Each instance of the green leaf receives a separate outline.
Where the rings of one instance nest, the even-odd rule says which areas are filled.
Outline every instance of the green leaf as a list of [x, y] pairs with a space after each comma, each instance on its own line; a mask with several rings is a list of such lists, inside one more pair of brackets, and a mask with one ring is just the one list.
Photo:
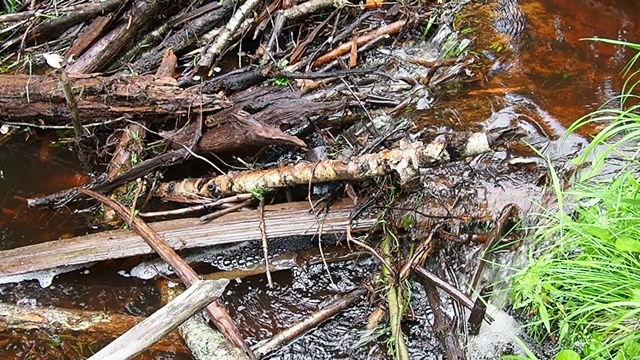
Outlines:
[[563, 349], [558, 353], [554, 359], [555, 360], [579, 360], [581, 359], [579, 354], [572, 350], [567, 349]]
[[621, 252], [625, 252], [640, 253], [640, 240], [627, 237], [621, 237], [616, 240], [615, 244], [615, 248]]

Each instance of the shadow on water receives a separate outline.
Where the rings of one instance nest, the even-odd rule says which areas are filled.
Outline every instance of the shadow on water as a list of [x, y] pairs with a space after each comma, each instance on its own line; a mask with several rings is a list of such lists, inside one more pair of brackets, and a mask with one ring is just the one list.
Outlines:
[[[626, 49], [580, 39], [594, 37], [640, 42], [640, 1], [549, 0], [531, 1], [500, 0], [471, 6], [455, 20], [456, 30], [466, 32], [482, 62], [474, 68], [475, 81], [461, 86], [443, 89], [432, 109], [415, 113], [413, 117], [420, 128], [440, 128], [469, 129], [518, 127], [525, 132], [529, 143], [546, 150], [553, 156], [566, 156], [579, 150], [598, 129], [598, 123], [561, 143], [565, 130], [574, 120], [594, 110], [619, 93], [622, 82], [620, 74], [632, 54]], [[338, 289], [332, 291], [324, 267], [315, 264], [307, 269], [275, 274], [276, 289], [268, 291], [263, 276], [255, 276], [231, 285], [224, 298], [234, 316], [243, 327], [241, 331], [253, 343], [264, 339], [314, 311], [322, 303], [341, 291], [356, 287], [376, 271], [375, 261], [367, 259], [329, 265]], [[78, 224], [84, 220], [58, 212], [26, 209], [23, 199], [28, 196], [60, 190], [81, 181], [82, 174], [63, 156], [42, 161], [40, 144], [4, 147], [0, 153], [0, 248], [12, 248], [79, 233]], [[158, 305], [158, 295], [148, 282], [118, 278], [118, 266], [103, 266], [100, 271], [113, 273], [91, 278], [97, 271], [59, 276], [50, 288], [42, 289], [35, 282], [1, 286], [0, 300], [6, 303], [108, 310], [144, 316]], [[359, 343], [360, 332], [371, 309], [362, 303], [272, 355], [275, 359], [347, 358], [386, 357], [386, 349], [380, 345], [368, 346]], [[430, 316], [419, 286], [414, 290], [415, 321], [406, 323], [413, 359], [439, 358], [427, 322]], [[19, 349], [9, 337], [1, 340], [0, 358], [22, 358], [30, 349]], [[516, 151], [531, 154], [526, 148]]]

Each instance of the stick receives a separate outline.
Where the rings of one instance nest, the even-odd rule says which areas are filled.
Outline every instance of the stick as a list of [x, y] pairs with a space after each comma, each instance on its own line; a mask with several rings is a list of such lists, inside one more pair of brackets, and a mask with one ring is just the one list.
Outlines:
[[259, 346], [254, 352], [259, 356], [263, 356], [274, 350], [278, 347], [292, 340], [296, 337], [317, 326], [339, 312], [359, 301], [368, 292], [363, 289], [356, 289], [343, 297], [333, 302], [329, 305], [292, 326], [275, 335], [270, 339]]
[[222, 53], [229, 45], [234, 35], [243, 25], [250, 14], [261, 2], [261, 0], [247, 0], [236, 12], [227, 23], [227, 24], [212, 44], [207, 48], [198, 62], [198, 67], [207, 68], [211, 66], [213, 59]]
[[[140, 218], [134, 217], [129, 224], [133, 230], [137, 232], [161, 258], [171, 265], [176, 273], [186, 286], [190, 286], [199, 280], [198, 276], [183, 259], [178, 256], [173, 249], [166, 244], [163, 239], [144, 222]], [[253, 359], [253, 354], [244, 341], [240, 336], [236, 326], [231, 319], [227, 311], [220, 303], [215, 302], [207, 306], [207, 312], [210, 316], [212, 321], [225, 337], [242, 349]], [[116, 212], [124, 221], [129, 222], [131, 218], [131, 212], [121, 205], [102, 195], [87, 189], [79, 189], [79, 192], [94, 198], [113, 208]]]
[[[369, 42], [382, 35], [391, 35], [399, 33], [400, 31], [407, 22], [406, 20], [400, 20], [382, 27], [370, 33], [357, 38], [357, 48]], [[336, 58], [349, 52], [353, 45], [353, 40], [348, 42], [344, 43], [335, 49], [317, 59], [312, 65], [317, 67], [320, 66]]]
[[199, 280], [192, 284], [187, 290], [142, 322], [134, 327], [92, 356], [89, 360], [116, 359], [130, 359], [139, 354], [159, 340], [210, 303], [220, 297], [229, 281], [224, 279], [222, 280]]

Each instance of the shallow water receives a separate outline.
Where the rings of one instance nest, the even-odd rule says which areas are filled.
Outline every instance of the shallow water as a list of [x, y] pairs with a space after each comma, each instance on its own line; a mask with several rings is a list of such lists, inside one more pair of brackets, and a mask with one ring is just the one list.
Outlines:
[[[544, 0], [523, 0], [518, 3], [503, 0], [473, 6], [456, 20], [457, 30], [470, 29], [467, 35], [480, 61], [472, 68], [476, 79], [461, 86], [442, 89], [431, 109], [417, 112], [414, 118], [420, 128], [472, 129], [517, 127], [524, 131], [527, 141], [558, 160], [580, 150], [599, 125], [595, 124], [562, 141], [567, 128], [574, 121], [619, 94], [622, 83], [621, 72], [633, 54], [626, 49], [583, 39], [593, 37], [632, 41], [640, 41], [640, 1]], [[81, 217], [24, 208], [22, 197], [64, 189], [77, 181], [82, 171], [73, 166], [68, 152], [46, 148], [45, 139], [36, 140], [27, 145], [3, 146], [0, 156], [0, 196], [2, 200], [0, 216], [0, 248], [11, 248], [85, 232]], [[312, 312], [324, 301], [341, 292], [357, 286], [376, 270], [371, 259], [362, 259], [351, 263], [331, 265], [333, 279], [337, 286], [330, 285], [325, 269], [318, 264], [307, 269], [275, 273], [276, 290], [268, 290], [263, 276], [254, 276], [231, 285], [225, 297], [233, 315], [243, 326], [241, 331], [254, 344]], [[11, 303], [80, 308], [98, 310], [105, 309], [144, 317], [159, 305], [159, 296], [152, 282], [121, 278], [115, 273], [123, 267], [106, 265], [86, 273], [82, 272], [57, 277], [52, 287], [42, 290], [36, 282], [0, 286], [0, 301]], [[385, 346], [360, 344], [360, 331], [371, 309], [364, 302], [270, 356], [275, 359], [345, 358], [385, 357]], [[415, 319], [406, 326], [413, 358], [439, 358], [426, 321], [430, 315], [420, 287], [416, 287], [414, 301]], [[1, 338], [0, 358], [21, 358], [30, 352], [28, 346], [19, 347], [14, 337]], [[497, 191], [522, 198], [536, 191], [520, 186], [512, 192], [496, 186], [497, 201], [494, 211], [504, 205]], [[507, 150], [518, 156], [528, 156], [533, 153], [525, 148]], [[91, 277], [98, 272], [110, 272], [107, 276]], [[43, 161], [43, 153], [52, 152]]]

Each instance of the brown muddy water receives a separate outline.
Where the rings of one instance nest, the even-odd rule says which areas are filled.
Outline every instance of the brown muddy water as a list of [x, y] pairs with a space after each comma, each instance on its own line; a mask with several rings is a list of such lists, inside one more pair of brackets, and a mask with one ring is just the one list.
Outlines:
[[[581, 149], [599, 125], [584, 129], [562, 142], [567, 127], [575, 120], [617, 95], [622, 83], [620, 73], [632, 54], [626, 49], [581, 39], [593, 37], [633, 41], [640, 41], [640, 1], [547, 0], [514, 2], [501, 0], [470, 5], [454, 19], [454, 28], [464, 33], [478, 59], [467, 84], [458, 84], [437, 90], [432, 108], [412, 114], [419, 127], [444, 132], [451, 130], [516, 127], [525, 132], [527, 141], [559, 161]], [[18, 138], [0, 149], [0, 248], [7, 249], [93, 231], [82, 214], [26, 209], [23, 198], [49, 193], [82, 183], [85, 179], [72, 155], [61, 147], [49, 147], [50, 137]], [[377, 269], [376, 261], [363, 257], [350, 262], [329, 264], [333, 285], [320, 264], [274, 273], [275, 289], [268, 289], [263, 275], [232, 281], [223, 298], [248, 341], [254, 344], [293, 324], [336, 296], [366, 282]], [[133, 272], [135, 262], [126, 261], [101, 265], [52, 278], [52, 284], [44, 289], [36, 280], [0, 285], [0, 301], [13, 304], [111, 311], [130, 315], [147, 316], [160, 306], [160, 296], [154, 281], [121, 276], [118, 271]], [[364, 301], [270, 356], [274, 359], [386, 358], [385, 342], [363, 343], [360, 336], [372, 309]], [[100, 343], [76, 343], [60, 346], [64, 334], [5, 333], [0, 335], [0, 359], [49, 358], [81, 358], [100, 348]], [[405, 327], [412, 359], [441, 359], [442, 355], [429, 326], [430, 314], [421, 285], [413, 287], [412, 314]], [[262, 251], [252, 244], [219, 252], [209, 259], [209, 266], [226, 269], [247, 262], [249, 257], [259, 261]], [[274, 255], [317, 246], [317, 239], [280, 239], [271, 246]], [[189, 359], [188, 354], [146, 353], [142, 359]], [[540, 196], [522, 184], [520, 188], [506, 189], [521, 198]], [[530, 156], [532, 152], [523, 147], [506, 151], [519, 156]], [[328, 245], [336, 240], [325, 239]], [[469, 265], [459, 264], [457, 270]]]

